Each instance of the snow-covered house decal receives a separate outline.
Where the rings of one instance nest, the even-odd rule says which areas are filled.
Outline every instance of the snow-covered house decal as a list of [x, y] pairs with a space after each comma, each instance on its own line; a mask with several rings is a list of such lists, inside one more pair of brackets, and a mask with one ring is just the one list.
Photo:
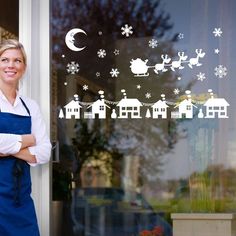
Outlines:
[[79, 103], [78, 99], [78, 95], [74, 95], [75, 99], [68, 103], [68, 104], [64, 106], [66, 114], [65, 118], [67, 119], [71, 119], [74, 116], [75, 119], [80, 119], [80, 108], [82, 108], [82, 107]]
[[[141, 115], [141, 107], [142, 111], [146, 109], [141, 106], [147, 106], [146, 114], [145, 118], [162, 119], [166, 119], [170, 112], [170, 114], [172, 119], [179, 119], [183, 118], [192, 119], [194, 116], [201, 119], [204, 118], [228, 118], [228, 111], [229, 103], [223, 98], [218, 98], [212, 93], [212, 89], [208, 89], [210, 96], [204, 98], [204, 103], [201, 96], [200, 102], [197, 100], [193, 101], [191, 97], [191, 90], [185, 90], [186, 96], [179, 102], [175, 103], [170, 101], [166, 101], [164, 94], [161, 94], [161, 99], [154, 103], [144, 103], [140, 102], [137, 98], [127, 98], [126, 93], [124, 89], [122, 89], [123, 97], [120, 101], [109, 101], [104, 99], [104, 91], [101, 90], [97, 93], [101, 96], [94, 102], [83, 102], [79, 101], [79, 97], [76, 93], [74, 96], [74, 99], [64, 106], [64, 109], [61, 107], [58, 116], [61, 120], [62, 118], [71, 119], [71, 118], [80, 119], [81, 117], [81, 109], [83, 112], [83, 118], [86, 119], [106, 119], [107, 113], [107, 108], [112, 109], [112, 113], [108, 112], [108, 113], [112, 119], [123, 118], [127, 119], [128, 118], [135, 119], [139, 118], [143, 118]], [[169, 104], [174, 106], [174, 110], [169, 112]], [[83, 106], [90, 105], [86, 108], [90, 110], [86, 112]], [[194, 105], [195, 101], [199, 106]], [[111, 107], [110, 107], [106, 104], [111, 104]]]
[[104, 91], [100, 91], [98, 92], [100, 95], [100, 99], [99, 99], [93, 103], [88, 107], [88, 110], [91, 106], [92, 109], [91, 114], [91, 118], [93, 118], [93, 119], [97, 117], [97, 118], [101, 119], [105, 119], [106, 117], [106, 109], [107, 107], [110, 108], [109, 106], [105, 104], [104, 97]]
[[143, 118], [140, 115], [140, 109], [142, 105], [142, 104], [139, 100], [135, 98], [131, 98], [131, 99], [126, 97], [126, 94], [124, 89], [122, 89], [121, 92], [123, 92], [124, 98], [119, 101], [117, 105], [119, 108], [119, 114], [118, 118]]
[[[206, 101], [204, 105], [206, 108], [206, 114], [205, 118], [217, 118], [215, 117], [222, 118], [228, 118], [227, 112], [227, 108], [229, 105], [229, 103], [223, 98], [215, 98], [213, 97], [213, 93], [211, 93], [211, 97]], [[209, 91], [211, 92], [211, 90]]]
[[167, 108], [169, 107], [166, 103], [165, 99], [165, 95], [163, 94], [161, 95], [162, 99], [163, 100], [159, 100], [153, 105], [152, 106], [153, 114], [153, 118], [159, 118], [166, 119], [167, 117]]
[[179, 103], [179, 104], [175, 106], [175, 108], [178, 107], [178, 118], [189, 118], [189, 119], [193, 118], [193, 107], [197, 107], [192, 103], [191, 96], [191, 91], [187, 90], [185, 93], [187, 94], [187, 99], [185, 99]]

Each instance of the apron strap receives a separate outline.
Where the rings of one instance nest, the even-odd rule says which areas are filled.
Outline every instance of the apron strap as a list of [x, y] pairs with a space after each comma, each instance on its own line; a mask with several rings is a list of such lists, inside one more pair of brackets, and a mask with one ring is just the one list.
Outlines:
[[29, 115], [30, 117], [30, 112], [27, 106], [21, 97], [20, 98], [20, 99], [27, 112]]
[[[21, 97], [19, 97], [21, 101], [27, 112], [30, 117], [30, 113], [29, 109]], [[0, 111], [1, 113], [1, 109], [0, 107]]]

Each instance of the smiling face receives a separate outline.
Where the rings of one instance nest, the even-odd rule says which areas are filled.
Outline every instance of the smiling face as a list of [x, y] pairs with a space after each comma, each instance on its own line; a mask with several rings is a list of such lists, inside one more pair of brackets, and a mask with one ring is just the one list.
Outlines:
[[26, 66], [24, 60], [21, 50], [17, 49], [6, 49], [0, 56], [0, 83], [4, 83], [12, 86], [16, 88], [18, 87], [18, 83], [25, 71]]

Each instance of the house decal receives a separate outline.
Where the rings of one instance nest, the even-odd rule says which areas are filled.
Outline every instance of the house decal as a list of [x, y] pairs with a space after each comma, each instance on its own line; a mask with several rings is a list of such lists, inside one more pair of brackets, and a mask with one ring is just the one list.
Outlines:
[[210, 98], [206, 101], [204, 105], [206, 108], [206, 114], [205, 118], [217, 118], [215, 117], [222, 118], [228, 118], [227, 112], [227, 108], [229, 105], [229, 103], [223, 98], [215, 98], [213, 97], [213, 93], [211, 93], [211, 98]]
[[71, 119], [74, 116], [75, 119], [80, 119], [80, 108], [81, 108], [83, 107], [79, 104], [78, 95], [74, 94], [76, 95], [74, 95], [75, 99], [68, 103], [68, 104], [64, 106], [66, 114], [65, 118], [67, 119]]
[[[126, 94], [125, 89], [122, 89], [123, 97], [120, 101], [109, 101], [104, 98], [104, 91], [100, 90], [97, 93], [101, 96], [94, 102], [83, 102], [79, 101], [79, 97], [76, 93], [74, 96], [74, 99], [64, 106], [65, 112], [65, 116], [63, 110], [64, 109], [60, 109], [58, 118], [63, 119], [61, 118], [72, 119], [70, 118], [81, 119], [81, 111], [83, 111], [83, 118], [86, 119], [106, 119], [108, 113], [112, 119], [122, 118], [125, 119], [129, 118], [134, 119], [138, 119], [142, 118], [141, 113], [144, 109], [143, 106], [148, 106], [148, 109], [146, 111], [146, 118], [161, 119], [167, 119], [169, 114], [171, 119], [193, 119], [195, 114], [197, 118], [228, 118], [228, 111], [229, 103], [223, 98], [217, 98], [213, 96], [212, 89], [207, 89], [210, 94], [203, 102], [202, 97], [200, 100], [196, 99], [197, 100], [192, 99], [190, 90], [185, 91], [186, 95], [178, 102], [166, 101], [165, 94], [161, 94], [161, 99], [154, 103], [143, 103], [136, 98], [127, 98]], [[111, 113], [107, 112], [107, 108], [111, 109]], [[174, 107], [173, 111], [169, 106]], [[84, 109], [90, 109], [87, 111]], [[106, 105], [109, 104], [110, 106]]]
[[142, 105], [142, 104], [139, 100], [135, 98], [131, 98], [131, 99], [126, 97], [126, 94], [124, 89], [122, 89], [121, 92], [123, 92], [124, 98], [119, 101], [117, 105], [118, 108], [119, 106], [119, 114], [118, 118], [135, 118], [133, 119], [139, 118], [143, 118], [140, 115], [140, 109]]
[[106, 108], [110, 108], [109, 106], [105, 104], [104, 97], [104, 91], [99, 90], [101, 91], [97, 92], [100, 94], [100, 99], [99, 99], [93, 103], [93, 104], [88, 107], [89, 108], [87, 109], [92, 108], [91, 114], [91, 118], [95, 119], [96, 117], [100, 119], [105, 119], [106, 117]]
[[178, 107], [178, 114], [177, 112], [173, 112], [172, 117], [173, 118], [187, 118], [189, 119], [193, 118], [193, 107], [198, 108], [192, 103], [191, 96], [191, 91], [187, 90], [185, 93], [187, 94], [187, 99], [185, 99], [179, 103], [179, 104], [175, 106], [175, 108]]
[[153, 106], [152, 104], [153, 118], [159, 118], [166, 119], [167, 117], [167, 108], [169, 107], [166, 103], [165, 99], [165, 95], [163, 94], [161, 94], [162, 100], [158, 100]]

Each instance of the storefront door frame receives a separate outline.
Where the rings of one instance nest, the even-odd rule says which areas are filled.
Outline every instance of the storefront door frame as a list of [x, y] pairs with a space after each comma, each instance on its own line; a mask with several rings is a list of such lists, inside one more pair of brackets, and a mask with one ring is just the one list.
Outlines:
[[[32, 0], [19, 0], [19, 39], [24, 45], [26, 49], [28, 58], [28, 68], [25, 77], [21, 86], [21, 92], [26, 95], [36, 100], [39, 104], [48, 128], [48, 133], [50, 133], [50, 62], [49, 19], [49, 7], [50, 5], [49, 0], [42, 0], [38, 1]], [[32, 182], [32, 196], [34, 200], [37, 213], [40, 230], [42, 236], [50, 236], [50, 204], [51, 200], [50, 185], [50, 169], [51, 163], [33, 168], [31, 168]]]

